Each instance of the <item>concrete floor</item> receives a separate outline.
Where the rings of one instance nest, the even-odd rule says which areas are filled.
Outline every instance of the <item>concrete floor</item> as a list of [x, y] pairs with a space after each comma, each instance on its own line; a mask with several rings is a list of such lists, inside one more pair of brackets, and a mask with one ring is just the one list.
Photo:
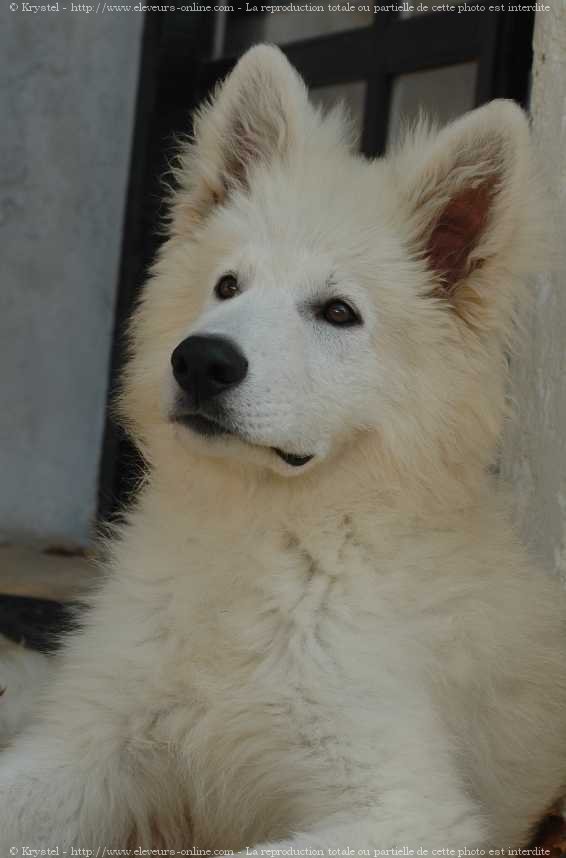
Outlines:
[[72, 599], [78, 596], [100, 577], [100, 572], [94, 560], [87, 557], [45, 553], [25, 547], [5, 545], [0, 545], [0, 594], [8, 595], [31, 596], [62, 601]]

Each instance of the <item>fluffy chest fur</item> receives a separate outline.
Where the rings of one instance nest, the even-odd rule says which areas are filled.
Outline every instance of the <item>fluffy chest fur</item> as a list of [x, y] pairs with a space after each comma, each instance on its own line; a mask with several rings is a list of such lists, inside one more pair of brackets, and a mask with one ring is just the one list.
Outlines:
[[[121, 572], [111, 584], [113, 611], [138, 611], [133, 671], [144, 675], [145, 695], [135, 732], [172, 750], [187, 798], [193, 835], [199, 844], [248, 843], [286, 831], [291, 823], [309, 827], [324, 808], [340, 809], [379, 799], [380, 784], [374, 773], [394, 756], [398, 761], [418, 754], [418, 748], [400, 736], [396, 749], [391, 743], [391, 725], [398, 722], [400, 735], [406, 730], [403, 721], [429, 693], [425, 683], [434, 677], [437, 662], [445, 652], [444, 681], [452, 659], [462, 685], [463, 656], [457, 654], [459, 633], [450, 615], [443, 615], [442, 579], [449, 570], [434, 569], [433, 555], [451, 554], [431, 544], [417, 549], [413, 531], [376, 527], [376, 521], [343, 514], [325, 519], [315, 527], [312, 521], [244, 530], [238, 521], [238, 539], [223, 520], [224, 530], [187, 526], [181, 541], [171, 544], [171, 531], [181, 532], [166, 514], [161, 528], [144, 529], [144, 514], [137, 515], [132, 536], [122, 544]], [[124, 567], [132, 568], [133, 577], [124, 576]], [[428, 593], [435, 575], [435, 595]]]
[[[150, 746], [166, 747], [190, 814], [191, 836], [201, 845], [243, 845], [282, 835], [291, 825], [307, 828], [324, 812], [344, 810], [380, 800], [391, 765], [397, 771], [413, 767], [433, 749], [436, 734], [448, 740], [471, 789], [502, 804], [507, 794], [497, 777], [493, 782], [485, 759], [499, 753], [503, 766], [529, 728], [531, 718], [554, 718], [542, 701], [533, 709], [531, 688], [561, 666], [549, 662], [550, 641], [560, 632], [560, 615], [553, 588], [529, 574], [513, 541], [498, 516], [496, 505], [466, 513], [466, 530], [454, 521], [419, 526], [409, 515], [353, 512], [315, 518], [306, 516], [250, 518], [245, 509], [238, 515], [215, 515], [203, 506], [182, 529], [169, 499], [149, 494], [118, 548], [119, 572], [101, 594], [97, 627], [99, 648], [115, 653], [119, 646], [131, 655], [131, 682], [137, 689], [143, 683], [144, 699], [128, 722], [128, 730]], [[430, 726], [427, 743], [409, 726], [416, 715]], [[131, 620], [126, 628], [119, 624], [126, 611]], [[533, 614], [533, 605], [540, 606], [540, 622]], [[524, 720], [516, 716], [525, 705]]]

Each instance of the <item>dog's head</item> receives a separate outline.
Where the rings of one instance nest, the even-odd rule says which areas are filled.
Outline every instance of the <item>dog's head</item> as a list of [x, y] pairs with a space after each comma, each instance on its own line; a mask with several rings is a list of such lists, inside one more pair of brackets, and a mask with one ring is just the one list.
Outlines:
[[527, 118], [513, 103], [500, 101], [470, 113], [438, 133], [421, 123], [395, 153], [372, 163], [353, 153], [340, 111], [323, 116], [310, 105], [303, 83], [278, 49], [262, 46], [251, 49], [196, 119], [194, 141], [183, 151], [172, 209], [171, 230], [145, 291], [133, 326], [133, 355], [125, 380], [123, 411], [137, 438], [151, 456], [152, 439], [163, 438], [181, 457], [184, 449], [203, 457], [231, 457], [287, 476], [298, 475], [343, 455], [360, 443], [377, 447], [386, 458], [417, 468], [424, 457], [433, 462], [487, 461], [501, 424], [505, 357], [518, 279], [528, 269], [536, 239]]

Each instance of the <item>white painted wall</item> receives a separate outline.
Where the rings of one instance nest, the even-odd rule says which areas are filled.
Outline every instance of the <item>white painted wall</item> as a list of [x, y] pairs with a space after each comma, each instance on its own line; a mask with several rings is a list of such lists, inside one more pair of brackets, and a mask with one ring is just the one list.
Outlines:
[[143, 20], [142, 14], [91, 15], [68, 12], [34, 14], [10, 10], [7, 2], [2, 9], [0, 99], [2, 134], [0, 140], [0, 239], [1, 245], [0, 316], [0, 542], [38, 541], [45, 544], [86, 545], [95, 509], [115, 296]]
[[515, 402], [515, 420], [510, 424], [503, 451], [503, 473], [512, 482], [520, 527], [531, 548], [549, 570], [554, 570], [566, 582], [566, 0], [550, 0], [551, 11], [537, 13], [535, 31], [535, 53], [532, 100], [531, 107], [536, 140], [547, 179], [554, 195], [555, 223], [551, 225], [558, 237], [558, 255], [554, 272], [541, 275], [533, 284], [533, 308], [523, 351], [514, 362], [513, 395]]

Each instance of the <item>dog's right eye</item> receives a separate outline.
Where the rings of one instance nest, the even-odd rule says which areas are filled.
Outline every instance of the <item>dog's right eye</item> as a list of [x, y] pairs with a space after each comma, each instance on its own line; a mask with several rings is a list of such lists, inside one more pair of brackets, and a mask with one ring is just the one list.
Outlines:
[[227, 300], [232, 298], [239, 294], [240, 289], [239, 288], [238, 282], [235, 276], [231, 274], [226, 274], [221, 277], [217, 283], [214, 290], [217, 297], [221, 300]]

